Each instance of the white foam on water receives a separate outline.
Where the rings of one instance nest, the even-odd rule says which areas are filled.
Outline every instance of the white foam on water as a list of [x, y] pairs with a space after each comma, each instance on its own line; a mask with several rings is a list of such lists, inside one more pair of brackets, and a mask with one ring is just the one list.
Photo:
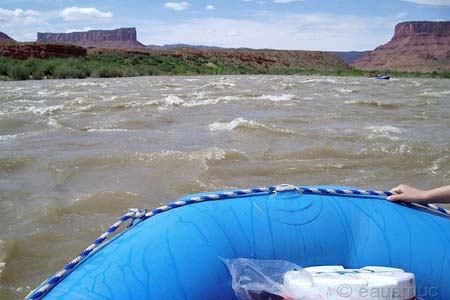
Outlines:
[[372, 133], [367, 138], [372, 139], [382, 137], [386, 137], [392, 140], [396, 140], [400, 139], [396, 135], [402, 134], [402, 130], [401, 129], [394, 126], [388, 125], [375, 125], [371, 126], [368, 126], [364, 128]]
[[295, 98], [295, 96], [291, 94], [283, 94], [279, 95], [263, 95], [255, 98], [255, 99], [262, 100], [267, 100], [275, 102], [288, 101], [289, 101]]
[[[162, 158], [170, 158], [170, 160], [200, 161], [200, 162], [204, 163], [206, 168], [207, 168], [206, 162], [211, 161], [219, 161], [225, 159], [228, 151], [217, 147], [209, 147], [201, 150], [190, 152], [185, 152], [177, 150], [163, 150], [159, 152], [149, 153], [137, 153], [133, 155], [134, 159], [141, 161], [145, 163], [148, 163], [154, 160], [159, 160]], [[229, 150], [231, 155], [236, 153], [244, 155], [236, 150]]]
[[123, 104], [124, 107], [129, 108], [127, 107], [138, 108], [142, 108], [148, 106], [161, 105], [162, 102], [157, 100], [149, 100], [147, 101], [137, 101], [126, 103]]
[[3, 110], [3, 111], [0, 112], [0, 115], [9, 115], [22, 114], [31, 113], [39, 115], [50, 115], [57, 111], [64, 109], [64, 105], [42, 106], [33, 106], [35, 105], [28, 106], [24, 105], [26, 106], [5, 106]]
[[96, 86], [99, 84], [92, 82], [81, 82], [77, 84], [74, 85], [81, 86]]
[[17, 99], [19, 100], [15, 100], [14, 103], [30, 103], [34, 104], [39, 103], [44, 103], [48, 101], [46, 100], [37, 100], [21, 99]]
[[242, 96], [221, 96], [216, 98], [208, 99], [200, 99], [202, 95], [203, 94], [196, 94], [198, 100], [193, 100], [184, 102], [181, 106], [188, 107], [192, 107], [208, 105], [215, 105], [221, 103], [226, 103], [234, 101], [244, 100], [246, 98]]
[[107, 102], [116, 100], [119, 97], [116, 95], [108, 96], [104, 96], [100, 95], [100, 96], [102, 100], [102, 101]]
[[365, 128], [369, 130], [370, 130], [374, 133], [385, 134], [389, 134], [393, 133], [400, 134], [402, 133], [402, 130], [394, 126], [388, 125], [376, 125], [372, 126], [369, 126]]
[[197, 100], [187, 102], [182, 105], [185, 107], [193, 107], [207, 105], [213, 105], [217, 104], [221, 102], [221, 99], [217, 98], [215, 99]]
[[208, 105], [215, 105], [221, 103], [227, 103], [237, 101], [260, 101], [283, 102], [287, 102], [295, 99], [295, 95], [289, 94], [285, 94], [275, 95], [265, 94], [257, 96], [253, 95], [229, 95], [221, 96], [214, 98], [204, 99], [208, 96], [201, 92], [196, 92], [190, 95], [197, 99], [186, 101], [179, 99], [183, 101], [179, 101], [175, 98], [171, 99], [176, 101], [171, 106], [177, 106], [192, 107]]
[[415, 86], [416, 87], [421, 86], [423, 83], [417, 81], [411, 80], [407, 80], [407, 82]]
[[222, 97], [218, 97], [217, 100], [222, 101], [237, 101], [245, 99], [245, 96], [220, 96]]
[[14, 139], [31, 137], [37, 135], [41, 134], [46, 131], [34, 131], [30, 132], [27, 132], [14, 134], [8, 135], [0, 135], [0, 142], [14, 140]]
[[430, 89], [425, 89], [420, 91], [419, 97], [434, 98], [441, 98], [443, 96], [442, 92], [433, 91]]
[[51, 118], [49, 118], [47, 123], [48, 125], [48, 126], [56, 128], [60, 128], [61, 126], [55, 119]]
[[158, 99], [154, 99], [143, 101], [134, 101], [121, 104], [120, 105], [126, 108], [143, 108], [149, 106], [159, 106], [158, 109], [159, 111], [166, 110], [173, 106], [187, 106], [185, 100], [176, 95], [167, 95], [166, 97]]
[[223, 89], [233, 87], [235, 86], [235, 84], [225, 79], [220, 79], [222, 80], [212, 82], [208, 82], [208, 83], [200, 87], [200, 89], [210, 88]]
[[353, 92], [353, 90], [351, 89], [341, 88], [337, 88], [336, 91], [344, 94], [348, 94]]
[[[374, 103], [374, 102], [367, 102], [369, 101], [359, 100], [345, 100], [344, 103], [347, 104], [357, 104]], [[379, 102], [375, 102], [375, 103], [377, 103]]]
[[175, 95], [169, 95], [163, 99], [163, 104], [169, 106], [179, 106], [185, 103], [185, 101], [179, 97]]
[[96, 128], [91, 128], [86, 130], [86, 131], [91, 132], [107, 132], [105, 133], [112, 132], [126, 132], [135, 131], [137, 130], [132, 130], [117, 128], [100, 128], [94, 129]]
[[51, 114], [64, 108], [64, 105], [62, 104], [58, 105], [49, 106], [41, 107], [34, 107], [36, 106], [26, 107], [25, 110], [26, 112], [30, 112], [36, 114], [43, 115], [47, 114]]
[[313, 79], [309, 79], [299, 80], [300, 83], [317, 83], [315, 82], [322, 83], [337, 83], [337, 79], [327, 78], [311, 78]]
[[[234, 158], [232, 157], [239, 158], [248, 158], [246, 153], [239, 151], [235, 149], [229, 149], [225, 150], [221, 148], [215, 147], [211, 147], [203, 149], [196, 151], [191, 152], [171, 151], [172, 150], [160, 152], [163, 156], [167, 155], [171, 156], [172, 154], [178, 158], [185, 159], [193, 161], [200, 161], [206, 164], [208, 162], [214, 162], [223, 160], [229, 157]], [[209, 167], [205, 164], [206, 168]]]
[[409, 145], [405, 144], [401, 144], [395, 147], [384, 145], [379, 148], [379, 152], [380, 151], [384, 153], [388, 153], [393, 154], [393, 153], [402, 154], [409, 153], [411, 152], [411, 148]]
[[401, 107], [402, 104], [398, 103], [387, 102], [378, 100], [368, 100], [360, 99], [357, 99], [353, 100], [345, 100], [344, 102], [345, 104], [358, 105], [377, 106], [380, 108], [390, 108], [392, 109]]
[[243, 118], [239, 117], [231, 121], [232, 122], [224, 123], [216, 122], [208, 125], [210, 131], [231, 131], [240, 128], [258, 129], [259, 128], [267, 130], [273, 132], [279, 132], [283, 133], [294, 134], [294, 132], [288, 129], [284, 129], [270, 126], [257, 122], [253, 120], [247, 120]]
[[432, 162], [432, 165], [429, 169], [428, 167], [428, 171], [434, 175], [438, 175], [442, 172], [438, 172], [445, 166], [448, 166], [450, 161], [450, 156], [446, 155], [448, 156], [441, 157], [437, 159]]
[[203, 159], [205, 159], [209, 161], [218, 161], [224, 159], [226, 155], [226, 151], [220, 148], [214, 147], [210, 148], [209, 148], [195, 152], [189, 154], [189, 158], [192, 160]]
[[52, 91], [45, 89], [39, 89], [37, 92], [38, 95], [41, 96], [46, 96], [54, 94], [54, 91]]
[[5, 141], [9, 140], [14, 139], [20, 135], [16, 134], [14, 135], [0, 135], [0, 141]]
[[205, 99], [206, 97], [206, 92], [204, 91], [196, 91], [190, 94], [190, 96], [194, 97], [196, 99]]
[[442, 96], [442, 94], [438, 92], [424, 92], [420, 94], [419, 95], [419, 96], [426, 97], [430, 97], [441, 98]]
[[0, 279], [2, 276], [2, 274], [6, 266], [6, 261], [5, 263], [6, 255], [6, 242], [0, 239]]
[[66, 91], [64, 91], [59, 93], [55, 96], [60, 97], [66, 97], [72, 95], [70, 94], [74, 92]]
[[240, 117], [235, 119], [228, 123], [224, 123], [216, 122], [208, 125], [210, 131], [230, 131], [235, 129], [239, 127], [253, 128], [264, 127], [264, 125], [256, 122], [256, 121], [244, 119]]
[[297, 86], [293, 83], [282, 83], [281, 86], [281, 90], [288, 90], [296, 87]]
[[77, 110], [79, 112], [88, 112], [92, 110], [95, 106], [91, 104], [87, 104], [89, 105], [80, 106]]

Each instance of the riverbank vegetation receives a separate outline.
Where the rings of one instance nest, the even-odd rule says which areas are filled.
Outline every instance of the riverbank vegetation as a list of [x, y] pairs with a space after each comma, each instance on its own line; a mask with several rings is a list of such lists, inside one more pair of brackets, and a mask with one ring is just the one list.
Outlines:
[[366, 71], [350, 68], [344, 69], [338, 66], [333, 70], [318, 70], [310, 68], [294, 68], [286, 66], [270, 67], [266, 65], [250, 64], [234, 62], [225, 62], [217, 58], [203, 58], [195, 55], [185, 56], [176, 56], [106, 53], [93, 53], [85, 57], [71, 58], [55, 58], [39, 59], [31, 57], [25, 60], [18, 60], [6, 57], [0, 56], [0, 80], [29, 80], [79, 78], [96, 77], [100, 78], [117, 77], [127, 77], [157, 75], [218, 75], [251, 74], [298, 75], [349, 76], [368, 76], [373, 73], [386, 74], [394, 77], [450, 78], [450, 73], [429, 73], [385, 71]]

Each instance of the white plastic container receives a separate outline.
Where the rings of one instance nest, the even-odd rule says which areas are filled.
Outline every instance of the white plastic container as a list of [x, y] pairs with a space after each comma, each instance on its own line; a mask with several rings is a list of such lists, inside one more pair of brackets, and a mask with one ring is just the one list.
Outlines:
[[408, 300], [415, 299], [416, 293], [414, 275], [395, 268], [369, 266], [359, 269], [345, 269], [341, 266], [319, 266], [304, 269], [311, 275], [310, 279], [306, 277], [298, 271], [291, 271], [284, 274], [284, 287], [289, 295], [292, 295], [295, 300], [359, 300], [363, 299], [372, 300]]

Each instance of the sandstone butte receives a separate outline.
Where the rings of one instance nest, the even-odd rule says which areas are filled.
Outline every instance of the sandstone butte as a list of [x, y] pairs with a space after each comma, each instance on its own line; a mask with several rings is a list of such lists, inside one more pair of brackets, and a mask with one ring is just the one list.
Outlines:
[[378, 47], [353, 63], [352, 66], [359, 69], [370, 70], [390, 70], [412, 72], [450, 72], [450, 22], [424, 22], [406, 22], [397, 24], [395, 28], [395, 33], [392, 39], [386, 44]]
[[140, 48], [146, 48], [143, 44], [137, 41], [137, 34], [135, 28], [121, 28], [113, 30], [93, 30], [82, 32], [60, 33], [37, 33], [37, 42], [48, 43], [58, 43], [73, 44], [87, 48], [93, 47], [98, 48], [121, 48], [125, 49]]

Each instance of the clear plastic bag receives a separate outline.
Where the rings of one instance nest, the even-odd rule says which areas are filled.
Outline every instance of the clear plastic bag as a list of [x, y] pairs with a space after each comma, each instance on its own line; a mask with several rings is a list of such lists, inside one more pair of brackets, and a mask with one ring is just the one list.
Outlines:
[[[258, 260], [241, 258], [235, 259], [223, 259], [232, 277], [232, 287], [236, 295], [238, 300], [273, 300], [277, 299], [304, 300], [318, 300], [322, 299], [320, 292], [315, 289], [312, 285], [312, 279], [311, 274], [304, 270], [299, 266], [290, 262], [279, 260]], [[295, 294], [288, 290], [283, 284], [285, 272], [296, 271], [294, 276], [298, 276], [305, 284], [304, 288], [295, 291]]]

